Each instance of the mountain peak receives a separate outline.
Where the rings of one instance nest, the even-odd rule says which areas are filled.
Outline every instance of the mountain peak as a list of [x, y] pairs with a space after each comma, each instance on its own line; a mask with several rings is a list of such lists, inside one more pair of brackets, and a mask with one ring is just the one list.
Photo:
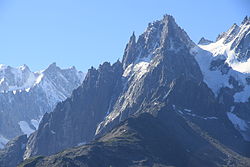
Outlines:
[[52, 62], [54, 63], [50, 64], [48, 68], [53, 68], [57, 67], [56, 62]]
[[24, 64], [18, 68], [22, 71], [30, 71], [29, 67], [25, 64]]
[[175, 22], [175, 20], [173, 16], [171, 15], [165, 14], [163, 17], [162, 21], [166, 21], [171, 22], [169, 21]]
[[162, 49], [171, 51], [172, 52], [177, 52], [185, 48], [190, 48], [194, 46], [195, 46], [194, 42], [190, 39], [184, 30], [179, 27], [175, 21], [174, 17], [170, 15], [165, 15], [164, 14], [163, 19], [149, 23], [147, 28], [145, 32], [138, 37], [137, 41], [134, 33], [133, 33], [127, 45], [126, 46], [123, 58], [123, 68], [125, 69], [129, 64], [137, 62], [142, 59], [146, 59], [153, 58], [153, 56], [156, 50], [162, 50]]
[[224, 43], [223, 41], [224, 44], [231, 42], [239, 32], [240, 31], [240, 27], [235, 23], [228, 29], [228, 31], [222, 33], [217, 37], [216, 41], [218, 41], [222, 39], [223, 39]]
[[124, 53], [123, 60], [122, 59], [124, 69], [131, 63], [135, 60], [135, 55], [133, 54], [135, 50], [136, 44], [136, 37], [134, 32], [133, 32], [129, 40], [129, 41], [126, 46]]
[[45, 74], [46, 73], [50, 72], [48, 73], [53, 72], [54, 72], [58, 70], [59, 69], [60, 69], [56, 64], [54, 61], [53, 63], [49, 65], [47, 69], [44, 70]]
[[242, 22], [241, 24], [243, 25], [244, 24], [250, 22], [250, 17], [246, 16], [245, 17]]
[[173, 16], [169, 15], [164, 15], [163, 19], [159, 22], [161, 28], [161, 32], [160, 37], [161, 35], [160, 41], [163, 46], [168, 48], [172, 50], [178, 51], [180, 48], [187, 47], [189, 48], [194, 46], [195, 45], [193, 41], [192, 41], [184, 30], [180, 27], [178, 25], [175, 20]]
[[207, 45], [211, 43], [212, 43], [214, 42], [203, 37], [199, 40], [198, 44], [201, 45]]

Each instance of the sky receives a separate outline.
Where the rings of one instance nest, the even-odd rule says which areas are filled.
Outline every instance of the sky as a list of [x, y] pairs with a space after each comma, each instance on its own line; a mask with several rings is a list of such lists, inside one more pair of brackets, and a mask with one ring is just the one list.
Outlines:
[[219, 33], [226, 31], [234, 23], [240, 24], [243, 19], [246, 15], [250, 16], [250, 0], [154, 0], [88, 0], [0, 0], [0, 64], [5, 64], [15, 67], [26, 64], [34, 71], [44, 69], [51, 63], [56, 62], [58, 66], [65, 68], [73, 66], [85, 72], [92, 66], [96, 67], [105, 61], [114, 62], [118, 59], [122, 59], [124, 48], [134, 30], [137, 37], [144, 32], [149, 22], [162, 19], [164, 14], [170, 14], [174, 17], [178, 25], [183, 28], [194, 42], [198, 42], [201, 37], [215, 40]]

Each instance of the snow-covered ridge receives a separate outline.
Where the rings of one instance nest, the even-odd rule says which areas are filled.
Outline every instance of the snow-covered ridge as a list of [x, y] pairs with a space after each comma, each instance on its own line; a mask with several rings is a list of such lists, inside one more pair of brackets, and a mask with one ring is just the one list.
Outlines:
[[47, 76], [46, 72], [51, 66], [55, 66], [58, 70], [73, 70], [82, 82], [84, 75], [82, 72], [78, 71], [73, 67], [68, 69], [61, 69], [58, 67], [56, 67], [56, 63], [52, 63], [47, 69], [35, 72], [31, 72], [28, 66], [27, 65], [23, 65], [19, 67], [13, 67], [2, 64], [0, 64], [0, 92], [2, 93], [11, 91], [14, 93], [24, 91], [29, 92], [30, 88], [31, 88], [37, 85]]
[[236, 48], [245, 37], [246, 41], [246, 49], [250, 48], [250, 40], [249, 42], [250, 36], [250, 19], [244, 22], [239, 26], [235, 24], [226, 32], [221, 35], [219, 39], [216, 42], [208, 44], [199, 45], [199, 47], [212, 53], [214, 58], [219, 56], [223, 57], [231, 68], [237, 71], [244, 73], [250, 73], [250, 60], [247, 54], [250, 54], [250, 50], [247, 51], [245, 57], [239, 57], [239, 55], [236, 51]]
[[[224, 87], [233, 88], [234, 86], [230, 80], [234, 79], [238, 82], [238, 86], [243, 88], [242, 90], [235, 93], [234, 96], [234, 102], [247, 102], [250, 95], [250, 85], [249, 81], [250, 73], [250, 59], [248, 56], [248, 48], [250, 48], [250, 19], [248, 18], [243, 21], [241, 25], [239, 26], [235, 24], [226, 32], [219, 36], [218, 40], [216, 42], [205, 44], [201, 44], [191, 49], [191, 53], [196, 56], [195, 57], [203, 73], [204, 78], [204, 82], [211, 88], [215, 95], [219, 95], [220, 89]], [[238, 48], [246, 50], [246, 54], [240, 55], [241, 53], [237, 52]], [[245, 48], [239, 47], [243, 43]]]
[[[78, 70], [74, 67], [63, 69], [60, 68], [54, 63], [47, 68], [43, 70], [35, 72], [32, 72], [27, 65], [24, 65], [16, 68], [1, 64], [0, 69], [0, 116], [3, 121], [0, 127], [0, 138], [2, 135], [2, 141], [7, 141], [3, 139], [10, 139], [18, 135], [25, 134], [30, 135], [33, 131], [37, 129], [42, 116], [46, 112], [51, 112], [55, 107], [57, 103], [62, 101], [71, 96], [73, 90], [80, 86], [84, 78], [84, 73]], [[0, 147], [7, 143], [0, 141]]]

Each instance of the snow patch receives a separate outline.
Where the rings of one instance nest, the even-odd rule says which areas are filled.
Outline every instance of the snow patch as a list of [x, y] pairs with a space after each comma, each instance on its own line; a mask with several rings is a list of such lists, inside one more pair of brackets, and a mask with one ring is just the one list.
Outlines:
[[[0, 135], [0, 149], [3, 149], [5, 145], [10, 141], [4, 137]], [[1, 65], [0, 65], [1, 66]], [[1, 67], [0, 68], [1, 68]]]
[[81, 146], [86, 144], [86, 142], [80, 142], [82, 143], [78, 143], [77, 146]]
[[39, 120], [32, 119], [31, 122], [31, 123], [35, 128], [37, 131], [39, 124]]
[[148, 72], [148, 68], [150, 64], [151, 58], [151, 56], [148, 56], [148, 57], [141, 59], [136, 60], [135, 63], [130, 64], [125, 70], [123, 74], [123, 77], [128, 77], [134, 74], [136, 78], [136, 79], [140, 79], [144, 74]]
[[187, 112], [191, 112], [193, 110], [187, 109], [183, 109]]
[[26, 135], [28, 136], [36, 130], [31, 129], [29, 125], [26, 121], [21, 121], [18, 123], [21, 129], [24, 134], [28, 134]]
[[245, 121], [240, 118], [236, 115], [230, 112], [227, 112], [227, 115], [229, 119], [235, 127], [235, 128], [240, 130], [241, 131], [245, 131], [249, 128], [248, 127]]
[[51, 131], [52, 134], [56, 134], [56, 132], [52, 130]]

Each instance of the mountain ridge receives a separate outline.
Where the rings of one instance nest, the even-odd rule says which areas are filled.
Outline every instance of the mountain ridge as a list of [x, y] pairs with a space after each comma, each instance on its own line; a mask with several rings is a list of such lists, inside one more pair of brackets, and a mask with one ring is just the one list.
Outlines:
[[16, 136], [24, 133], [29, 135], [33, 131], [38, 128], [39, 121], [41, 120], [42, 115], [46, 112], [51, 112], [57, 102], [64, 100], [71, 95], [71, 91], [75, 88], [80, 85], [85, 75], [81, 72], [78, 72], [75, 68], [61, 69], [54, 63], [44, 70], [36, 72], [31, 72], [28, 66], [24, 65], [16, 68], [4, 65], [0, 65], [0, 100], [1, 98], [0, 107], [0, 135], [3, 141], [2, 146], [10, 139]]

